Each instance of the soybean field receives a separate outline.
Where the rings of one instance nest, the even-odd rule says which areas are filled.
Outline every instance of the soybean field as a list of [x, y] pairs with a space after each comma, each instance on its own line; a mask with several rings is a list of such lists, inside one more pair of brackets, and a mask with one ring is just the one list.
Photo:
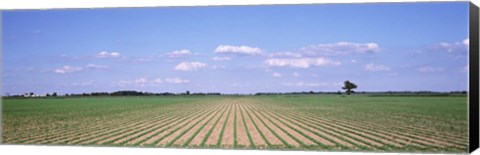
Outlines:
[[414, 97], [353, 95], [342, 97], [338, 95], [275, 95], [253, 96], [221, 96], [165, 96], [111, 97], [74, 97], [2, 99], [2, 143], [12, 144], [60, 145], [105, 146], [183, 148], [240, 149], [265, 149], [335, 151], [425, 152], [468, 152], [467, 96], [418, 96]]

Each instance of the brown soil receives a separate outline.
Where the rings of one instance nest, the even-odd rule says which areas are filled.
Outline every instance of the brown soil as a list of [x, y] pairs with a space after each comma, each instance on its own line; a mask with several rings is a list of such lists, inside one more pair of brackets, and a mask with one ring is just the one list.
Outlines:
[[[122, 142], [122, 141], [130, 139], [132, 137], [134, 137], [143, 134], [142, 131], [148, 130], [152, 128], [158, 128], [162, 126], [163, 124], [171, 122], [176, 119], [171, 119], [177, 116], [173, 115], [170, 115], [170, 116], [163, 117], [156, 120], [150, 121], [150, 123], [146, 125], [142, 126], [138, 126], [134, 127], [135, 128], [131, 130], [123, 133], [116, 136], [111, 137], [107, 139], [102, 140], [97, 142], [96, 144], [102, 144], [106, 142], [110, 141], [123, 137], [125, 137], [113, 143], [116, 144]], [[131, 135], [129, 136], [126, 135]]]
[[[148, 124], [148, 123], [143, 121], [141, 122], [132, 122], [127, 125], [123, 126], [119, 126], [111, 127], [111, 129], [110, 130], [106, 130], [100, 133], [93, 133], [85, 134], [89, 136], [77, 136], [79, 137], [83, 137], [72, 141], [69, 141], [68, 144], [76, 144], [80, 142], [80, 144], [85, 144], [97, 141], [116, 133], [122, 132], [129, 128]], [[100, 137], [97, 135], [102, 134], [103, 134], [106, 133], [106, 135]], [[115, 132], [111, 132], [112, 130], [116, 130], [119, 129], [121, 130]], [[88, 139], [88, 141], [83, 141], [84, 140], [85, 140]], [[81, 142], [82, 140], [83, 142]]]
[[250, 146], [250, 142], [248, 136], [248, 135], [245, 129], [245, 125], [243, 121], [241, 113], [242, 113], [239, 106], [239, 101], [237, 101], [236, 105], [235, 103], [236, 115], [236, 122], [237, 140], [237, 144], [242, 146], [246, 146], [246, 147]]
[[251, 111], [250, 107], [246, 105], [248, 105], [249, 104], [245, 104], [240, 107], [242, 112], [242, 114], [245, 118], [246, 122], [246, 125], [251, 136], [255, 145], [259, 148], [265, 148], [267, 145], [265, 141], [261, 136], [259, 132], [255, 127], [251, 120], [246, 113], [246, 111]]
[[[332, 136], [340, 137], [349, 141], [354, 144], [365, 147], [371, 147], [371, 146], [367, 144], [360, 141], [358, 141], [349, 137], [345, 136], [343, 132], [339, 133], [337, 130], [333, 129], [327, 127], [327, 128], [316, 125], [314, 125], [318, 123], [313, 121], [312, 121], [308, 118], [304, 118], [306, 119], [302, 120], [303, 123], [307, 123], [309, 124], [330, 132]], [[293, 114], [291, 114], [287, 112], [284, 112], [285, 117], [289, 117], [290, 118], [292, 119], [300, 116]], [[331, 135], [326, 133], [325, 133], [321, 131], [317, 130], [318, 133], [323, 133], [327, 136]], [[340, 139], [339, 141], [336, 142], [340, 142]], [[286, 115], [288, 114], [288, 116]], [[302, 118], [301, 116], [300, 118]]]
[[[280, 115], [279, 113], [273, 112], [269, 110], [270, 111], [266, 111], [273, 117], [276, 117], [282, 120], [283, 122], [294, 122], [301, 125], [305, 128], [322, 135], [340, 144], [351, 148], [355, 148], [355, 146], [343, 140], [339, 139], [336, 137], [326, 133], [320, 130], [315, 129], [307, 125], [305, 122], [301, 121], [298, 120], [291, 117], [287, 117], [286, 115]], [[315, 139], [321, 143], [325, 145], [335, 145], [335, 144], [306, 130], [302, 129], [299, 127], [295, 125], [296, 127], [296, 129], [298, 129], [302, 132], [310, 136]], [[347, 139], [350, 140], [352, 141], [350, 142], [356, 142], [356, 141], [352, 139]], [[288, 125], [294, 126], [293, 123], [291, 123]], [[264, 109], [268, 109], [270, 108], [265, 108], [264, 106]], [[289, 121], [284, 121], [287, 120]], [[322, 127], [317, 127], [320, 128]], [[338, 135], [340, 134], [335, 134]], [[349, 137], [344, 137], [347, 138]]]
[[[208, 132], [213, 126], [216, 120], [220, 118], [220, 119], [227, 114], [228, 110], [228, 104], [227, 107], [221, 111], [206, 125], [205, 126], [191, 141], [189, 146], [198, 146], [202, 143], [203, 139], [207, 136]], [[211, 136], [207, 138], [208, 139], [212, 138], [211, 137]]]
[[[233, 147], [234, 137], [234, 129], [233, 131], [234, 123], [234, 113], [235, 107], [232, 107], [229, 118], [228, 117], [227, 123], [225, 127], [225, 128], [222, 139], [221, 146], [225, 148], [231, 148]], [[228, 104], [233, 104], [231, 100], [230, 100]]]
[[[180, 127], [180, 129], [178, 130], [166, 137], [156, 144], [156, 146], [161, 146], [166, 144], [172, 141], [173, 140], [183, 132], [187, 129], [195, 124], [200, 121], [204, 121], [208, 118], [212, 116], [215, 112], [219, 110], [220, 106], [216, 106], [218, 107], [213, 108], [208, 112], [204, 114], [201, 116], [195, 117], [192, 121], [187, 124], [182, 125], [178, 125], [173, 128], [171, 128], [167, 131], [165, 131], [166, 134], [172, 132], [176, 129]], [[185, 138], [181, 138], [184, 139], [181, 141], [184, 141]]]
[[[27, 141], [22, 143], [39, 144], [47, 143], [51, 144], [62, 143], [75, 139], [75, 137], [81, 137], [88, 136], [94, 134], [100, 133], [104, 131], [112, 130], [113, 126], [124, 126], [130, 123], [139, 123], [130, 121], [140, 118], [143, 120], [153, 118], [159, 116], [151, 115], [144, 115], [150, 113], [136, 112], [131, 112], [132, 115], [138, 117], [130, 117], [127, 119], [114, 117], [112, 120], [112, 117], [106, 117], [98, 118], [97, 120], [81, 121], [81, 125], [77, 125], [72, 128], [65, 129], [65, 128], [51, 130], [49, 133], [40, 135], [30, 136], [22, 139], [18, 139], [18, 141]], [[157, 113], [161, 113], [163, 115], [172, 111], [165, 112], [164, 109], [153, 109]]]
[[[154, 142], [159, 138], [160, 138], [169, 133], [173, 130], [178, 126], [180, 126], [184, 125], [188, 122], [192, 120], [197, 118], [199, 115], [203, 113], [208, 112], [208, 110], [210, 109], [206, 108], [198, 111], [200, 112], [195, 114], [196, 115], [189, 116], [189, 118], [185, 120], [182, 119], [173, 123], [169, 124], [169, 129], [166, 130], [160, 133], [159, 133], [153, 137], [152, 137], [141, 144], [139, 145], [148, 145]], [[151, 132], [154, 134], [155, 134], [155, 132]], [[140, 137], [141, 138], [144, 136]], [[133, 140], [136, 141], [138, 140]], [[180, 120], [184, 120], [182, 121]]]
[[252, 112], [255, 113], [256, 113], [258, 117], [264, 121], [265, 125], [267, 125], [271, 129], [280, 137], [287, 143], [295, 147], [299, 147], [300, 145], [300, 144], [290, 137], [277, 127], [271, 122], [263, 116], [261, 115], [257, 112]]
[[[180, 146], [184, 144], [187, 140], [191, 138], [198, 129], [209, 121], [211, 122], [211, 120], [209, 119], [216, 117], [216, 116], [221, 114], [221, 111], [223, 111], [225, 107], [226, 106], [222, 106], [222, 108], [216, 110], [208, 116], [203, 119], [197, 124], [183, 135], [178, 139], [174, 142], [174, 145], [176, 145]], [[184, 132], [184, 130], [181, 131]]]
[[[302, 142], [303, 144], [308, 146], [317, 145], [317, 144], [299, 133], [274, 118], [270, 118], [271, 122], [276, 124], [281, 128], [287, 133], [294, 137], [298, 140]], [[285, 123], [291, 126], [295, 126], [292, 124], [290, 124], [286, 122]], [[322, 138], [320, 138], [326, 142], [329, 142]], [[262, 114], [266, 116], [263, 117], [269, 117], [268, 115]], [[328, 144], [331, 145], [335, 145], [332, 143]]]
[[[310, 137], [316, 140], [324, 145], [330, 146], [334, 146], [335, 144], [323, 138], [318, 136], [313, 133], [302, 128], [292, 123], [281, 117], [272, 115], [274, 113], [270, 112], [264, 112], [267, 113], [271, 116], [269, 117], [275, 117], [277, 118], [286, 124], [292, 127], [300, 132], [301, 132]], [[346, 146], [350, 144], [347, 143], [342, 141], [343, 142], [342, 145], [345, 144]], [[308, 143], [303, 142], [306, 144]], [[293, 134], [292, 134], [292, 135], [296, 136]]]
[[[108, 139], [111, 140], [115, 139], [113, 138], [118, 138], [126, 134], [124, 133], [128, 133], [128, 134], [136, 130], [139, 126], [144, 128], [140, 128], [143, 129], [149, 126], [156, 121], [152, 120], [148, 120], [148, 122], [143, 122], [140, 124], [133, 126], [126, 127], [122, 127], [120, 130], [113, 132], [107, 134], [102, 136], [93, 135], [91, 135], [96, 137], [92, 138], [88, 138], [89, 140], [82, 142], [78, 143], [81, 144], [88, 144], [99, 141], [104, 142]], [[101, 143], [97, 143], [95, 144], [99, 144]], [[119, 135], [116, 135], [117, 134]]]
[[[424, 147], [424, 146], [414, 143], [410, 142], [412, 141], [408, 138], [398, 135], [391, 133], [387, 134], [383, 134], [386, 132], [379, 130], [373, 130], [368, 128], [362, 127], [356, 124], [344, 122], [339, 120], [336, 120], [328, 118], [322, 118], [328, 120], [331, 122], [334, 122], [341, 125], [353, 127], [358, 129], [362, 129], [364, 131], [369, 131], [374, 133], [380, 136], [387, 138], [388, 139], [378, 139], [382, 141], [382, 142], [389, 140], [387, 141], [391, 141], [387, 143], [388, 142], [384, 142], [398, 147], [402, 147], [405, 145], [411, 145], [419, 147]], [[402, 143], [404, 144], [399, 144]]]
[[[325, 124], [328, 124], [333, 127], [347, 131], [351, 132], [363, 137], [366, 137], [380, 141], [381, 143], [388, 144], [399, 147], [403, 146], [401, 144], [395, 143], [390, 140], [383, 139], [383, 138], [372, 135], [362, 131], [363, 130], [353, 130], [344, 126], [345, 125], [339, 122], [328, 122], [321, 118], [317, 117], [316, 116], [316, 120], [318, 120]], [[371, 143], [375, 145], [380, 146], [384, 145], [379, 143], [378, 144], [378, 145], [376, 143], [369, 139], [364, 139], [364, 141]]]
[[[409, 133], [404, 132], [398, 133], [394, 131], [390, 130], [389, 132], [382, 131], [377, 129], [374, 129], [376, 130], [371, 132], [380, 132], [388, 134], [391, 134], [397, 137], [404, 139], [404, 142], [414, 142], [419, 143], [430, 146], [439, 146], [438, 144], [449, 146], [459, 147], [460, 148], [464, 148], [460, 145], [457, 145], [442, 141], [435, 139], [425, 137], [421, 136], [413, 135]], [[349, 123], [351, 124], [355, 124], [357, 125], [356, 128], [362, 128], [361, 126], [374, 128], [378, 128], [378, 126], [368, 125], [366, 123], [361, 125], [357, 123]], [[423, 147], [419, 145], [414, 143], [411, 143], [409, 144], [421, 147]], [[340, 123], [341, 123], [341, 120], [335, 122]], [[400, 139], [396, 138], [398, 139], [393, 139], [398, 141]], [[411, 138], [411, 137], [415, 137], [415, 139]], [[346, 122], [349, 122], [347, 121], [343, 120]], [[409, 136], [411, 136], [410, 137], [406, 137]]]
[[220, 133], [222, 130], [224, 122], [227, 121], [226, 119], [229, 113], [228, 112], [232, 110], [230, 109], [234, 107], [232, 106], [234, 105], [228, 104], [228, 108], [226, 110], [224, 114], [220, 119], [220, 120], [215, 126], [210, 136], [207, 140], [205, 144], [206, 144], [206, 146], [212, 145], [216, 145], [219, 139]]
[[155, 125], [148, 128], [143, 131], [141, 131], [137, 133], [131, 135], [115, 141], [114, 140], [113, 144], [118, 144], [129, 140], [135, 137], [137, 137], [146, 133], [145, 131], [153, 128], [159, 130], [157, 129], [161, 128], [167, 124], [168, 124], [178, 119], [177, 116], [172, 115], [164, 120], [159, 120]]
[[195, 116], [200, 112], [204, 111], [205, 110], [201, 110], [196, 112], [191, 113], [193, 114], [187, 115], [176, 115], [173, 117], [178, 117], [172, 122], [167, 124], [161, 125], [163, 126], [155, 130], [145, 134], [137, 138], [133, 139], [126, 143], [127, 145], [131, 145], [136, 143], [147, 138], [164, 129], [167, 127], [173, 126], [175, 124], [179, 124], [182, 119], [182, 118], [186, 117], [190, 117]]
[[[90, 136], [92, 137], [96, 134], [100, 134], [104, 132], [107, 132], [121, 125], [113, 126], [109, 126], [103, 125], [103, 128], [97, 129], [96, 130], [94, 126], [92, 130], [91, 127], [86, 126], [84, 127], [76, 127], [79, 128], [86, 128], [91, 129], [89, 130], [84, 130], [78, 131], [76, 130], [72, 132], [65, 132], [55, 135], [55, 133], [52, 133], [42, 138], [34, 139], [25, 142], [23, 143], [38, 144], [44, 144], [49, 142], [46, 141], [50, 141], [49, 143], [54, 144], [66, 142], [70, 142], [72, 140], [77, 139], [80, 137]], [[138, 123], [139, 122], [132, 122], [129, 120], [128, 120], [120, 122], [127, 126]], [[79, 135], [75, 135], [79, 133], [82, 133]]]
[[259, 119], [256, 115], [253, 114], [253, 111], [246, 111], [252, 118], [254, 120], [252, 120], [258, 127], [260, 131], [258, 132], [262, 132], [264, 135], [267, 141], [272, 145], [283, 145], [283, 143], [267, 128]]

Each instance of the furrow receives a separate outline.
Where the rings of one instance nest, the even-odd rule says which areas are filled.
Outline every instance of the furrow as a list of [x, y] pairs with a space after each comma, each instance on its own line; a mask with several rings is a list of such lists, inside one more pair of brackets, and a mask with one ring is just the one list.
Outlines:
[[[184, 147], [188, 146], [192, 141], [195, 138], [199, 139], [197, 141], [197, 142], [201, 142], [201, 138], [202, 140], [204, 136], [200, 136], [198, 135], [205, 127], [205, 126], [217, 117], [219, 117], [221, 113], [221, 111], [223, 111], [227, 108], [226, 104], [222, 109], [216, 111], [214, 115], [204, 120], [197, 125], [185, 131], [188, 131], [180, 138], [174, 142], [174, 145], [181, 145]], [[206, 128], [205, 132], [204, 132], [205, 134], [207, 129], [208, 131], [208, 128]]]
[[[215, 122], [211, 123], [210, 123], [201, 131], [200, 132], [192, 141], [191, 144], [191, 146], [195, 146], [204, 147], [208, 139], [213, 139], [209, 137], [212, 133], [212, 132], [218, 123], [223, 117], [224, 116], [226, 111], [227, 111], [229, 107], [227, 104], [227, 108], [224, 109], [226, 110], [222, 110], [222, 112], [215, 120]], [[217, 138], [212, 138], [215, 139]]]
[[232, 104], [232, 108], [228, 117], [228, 119], [224, 127], [224, 130], [219, 142], [220, 143], [220, 147], [225, 148], [233, 148], [234, 140], [234, 114], [235, 108], [231, 102], [230, 100], [228, 104]]
[[246, 127], [247, 129], [245, 130], [249, 131], [249, 133], [252, 139], [254, 145], [258, 148], [265, 148], [268, 146], [256, 127], [256, 125], [254, 125], [251, 118], [247, 116], [247, 111], [252, 110], [246, 105], [244, 104], [240, 106], [242, 114], [242, 117], [246, 117], [243, 119], [247, 121], [245, 121]]
[[190, 129], [201, 122], [206, 120], [207, 118], [211, 117], [211, 114], [217, 112], [222, 107], [220, 106], [217, 107], [211, 110], [211, 111], [204, 115], [200, 116], [189, 122], [184, 125], [179, 125], [174, 128], [170, 131], [167, 130], [165, 136], [157, 140], [156, 139], [154, 143], [151, 143], [155, 145], [156, 146], [168, 146], [166, 147], [173, 145], [173, 143], [183, 135]]
[[179, 123], [173, 123], [167, 127], [156, 133], [152, 136], [147, 139], [141, 143], [139, 144], [142, 146], [155, 146], [158, 142], [162, 140], [175, 131], [188, 124], [193, 121], [197, 120], [201, 117], [200, 116], [207, 114], [205, 113], [210, 113], [216, 108], [205, 108], [201, 113], [197, 113], [196, 116], [191, 117], [187, 117], [177, 122]]
[[236, 124], [237, 138], [237, 146], [243, 148], [249, 147], [253, 141], [250, 141], [250, 136], [247, 132], [246, 127], [244, 123], [244, 119], [242, 114], [241, 116], [241, 112], [239, 106], [239, 101], [236, 102], [238, 103], [235, 103]]
[[301, 144], [297, 142], [286, 134], [284, 133], [270, 122], [264, 118], [259, 116], [258, 112], [254, 111], [252, 113], [261, 121], [263, 125], [275, 135], [286, 147], [291, 149], [295, 147], [299, 147]]

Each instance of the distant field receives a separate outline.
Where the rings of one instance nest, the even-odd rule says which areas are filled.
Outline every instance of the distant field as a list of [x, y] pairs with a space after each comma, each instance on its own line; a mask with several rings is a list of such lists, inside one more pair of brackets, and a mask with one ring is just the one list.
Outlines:
[[117, 146], [196, 148], [272, 149], [309, 150], [390, 151], [429, 152], [467, 152], [468, 146], [467, 98], [463, 96], [433, 96], [401, 97], [379, 96], [373, 97], [358, 95], [343, 97], [336, 95], [273, 95], [271, 96], [182, 96], [160, 97], [91, 97], [11, 99], [3, 99], [2, 128], [3, 143], [14, 144], [90, 145]]

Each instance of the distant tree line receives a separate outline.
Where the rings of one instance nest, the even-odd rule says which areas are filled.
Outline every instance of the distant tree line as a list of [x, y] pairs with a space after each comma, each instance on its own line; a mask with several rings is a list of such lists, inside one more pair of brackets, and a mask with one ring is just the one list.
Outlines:
[[283, 92], [285, 93], [277, 92], [260, 92], [253, 94], [257, 96], [262, 95], [293, 95], [310, 94], [337, 94], [337, 92], [329, 92], [317, 91], [319, 92], [311, 91], [304, 91], [300, 92]]
[[[465, 91], [453, 91], [447, 92], [427, 91], [374, 91], [376, 92], [370, 91], [371, 92], [366, 91], [362, 91], [360, 92], [356, 92], [357, 94], [374, 95], [440, 95], [459, 94], [466, 94], [469, 92]], [[303, 95], [312, 94], [333, 94], [342, 95], [342, 91], [332, 92], [326, 92], [320, 91], [316, 92], [312, 91], [303, 91], [301, 92], [287, 92], [283, 93], [275, 92], [263, 92], [253, 94], [255, 95], [298, 95], [305, 94]], [[353, 92], [354, 91], [350, 92], [353, 93]]]
[[181, 93], [177, 93], [167, 92], [159, 93], [145, 92], [129, 90], [123, 90], [121, 91], [116, 91], [111, 93], [105, 92], [94, 92], [90, 93], [74, 94], [67, 94], [64, 96], [167, 96], [186, 95], [198, 96], [207, 95], [221, 95], [221, 93], [213, 92], [205, 93], [199, 92], [201, 93], [191, 93], [188, 91]]
[[[167, 92], [159, 93], [145, 92], [129, 90], [110, 92], [100, 92], [82, 93], [74, 94], [76, 93], [64, 94], [63, 97], [67, 97], [72, 96], [72, 97], [79, 96], [188, 96], [204, 96], [221, 95], [236, 96], [253, 95], [257, 96], [266, 95], [305, 95], [324, 94], [343, 95], [342, 91], [333, 91], [329, 92], [323, 91], [312, 91], [290, 92], [260, 92], [253, 94], [223, 94], [216, 92], [207, 92], [209, 93], [197, 92], [192, 93], [189, 91], [178, 93]], [[370, 92], [362, 91], [360, 92], [356, 92], [356, 94], [360, 94], [374, 96], [437, 96], [460, 95], [465, 95], [469, 92], [465, 91], [454, 91], [446, 92], [424, 91], [382, 91]], [[19, 95], [10, 95], [9, 93], [4, 97], [54, 97], [63, 96], [56, 93], [57, 92], [49, 93], [42, 95], [38, 95], [32, 92]]]

